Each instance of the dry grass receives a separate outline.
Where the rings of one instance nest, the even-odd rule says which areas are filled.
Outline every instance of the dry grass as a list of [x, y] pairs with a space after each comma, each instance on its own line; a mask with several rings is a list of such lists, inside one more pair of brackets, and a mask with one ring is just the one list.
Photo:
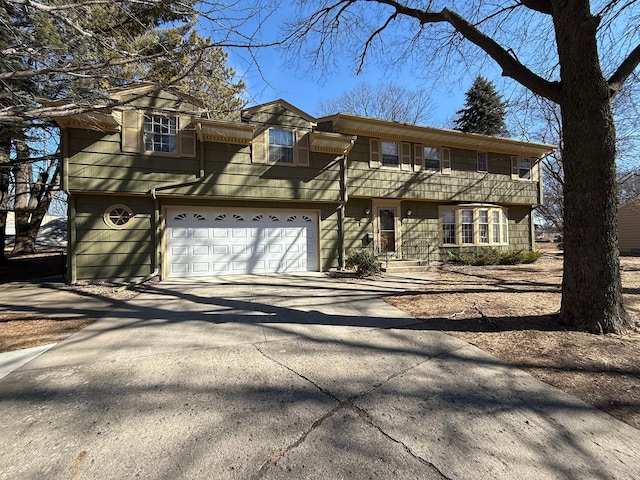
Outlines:
[[0, 352], [12, 351], [60, 342], [77, 331], [93, 323], [96, 319], [44, 319], [23, 314], [0, 312]]

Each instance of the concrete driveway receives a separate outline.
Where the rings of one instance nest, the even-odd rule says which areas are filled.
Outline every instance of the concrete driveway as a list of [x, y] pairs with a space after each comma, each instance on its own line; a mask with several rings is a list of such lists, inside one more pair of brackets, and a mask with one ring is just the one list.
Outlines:
[[[30, 309], [79, 314], [103, 310], [104, 318], [0, 380], [0, 479], [62, 478], [93, 479], [149, 478], [258, 479], [432, 479], [638, 478], [640, 470], [640, 432], [444, 333], [427, 330], [421, 323], [378, 299], [385, 292], [404, 292], [434, 279], [392, 277], [356, 284], [345, 283], [318, 274], [226, 277], [195, 281], [163, 282], [121, 305], [78, 296], [54, 304], [55, 286], [47, 290], [52, 299]], [[7, 294], [4, 308], [18, 308]]]

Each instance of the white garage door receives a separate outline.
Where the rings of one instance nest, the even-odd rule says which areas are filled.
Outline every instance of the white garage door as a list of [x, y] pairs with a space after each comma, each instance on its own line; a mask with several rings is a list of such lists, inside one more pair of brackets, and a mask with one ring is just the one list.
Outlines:
[[294, 212], [238, 212], [184, 209], [168, 209], [166, 218], [167, 230], [167, 272], [169, 277], [204, 276], [208, 275], [318, 271], [317, 251], [318, 239], [317, 214]]

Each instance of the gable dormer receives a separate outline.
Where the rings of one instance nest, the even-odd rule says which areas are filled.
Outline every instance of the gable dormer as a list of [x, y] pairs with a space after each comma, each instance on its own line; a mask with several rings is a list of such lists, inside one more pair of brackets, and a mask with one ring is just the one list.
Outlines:
[[242, 120], [255, 126], [252, 148], [252, 163], [267, 164], [309, 166], [310, 133], [316, 125], [316, 119], [313, 117], [283, 100], [279, 99], [274, 101], [249, 108], [242, 111]]

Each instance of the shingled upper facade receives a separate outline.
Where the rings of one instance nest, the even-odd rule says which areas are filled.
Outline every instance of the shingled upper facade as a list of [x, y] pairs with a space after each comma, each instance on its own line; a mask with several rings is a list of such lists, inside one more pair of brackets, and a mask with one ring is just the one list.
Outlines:
[[552, 146], [341, 114], [316, 119], [282, 100], [245, 109], [239, 123], [206, 118], [204, 106], [195, 99], [169, 90], [145, 94], [144, 88], [121, 90], [117, 95], [128, 104], [110, 111], [61, 118], [63, 185], [69, 200], [68, 280], [142, 277], [156, 274], [163, 278], [228, 274], [321, 271], [343, 267], [346, 253], [356, 248], [369, 248], [388, 259], [415, 258], [437, 260], [447, 251], [488, 247], [514, 250], [531, 249], [534, 241], [533, 207], [542, 202], [540, 159], [554, 150]]

